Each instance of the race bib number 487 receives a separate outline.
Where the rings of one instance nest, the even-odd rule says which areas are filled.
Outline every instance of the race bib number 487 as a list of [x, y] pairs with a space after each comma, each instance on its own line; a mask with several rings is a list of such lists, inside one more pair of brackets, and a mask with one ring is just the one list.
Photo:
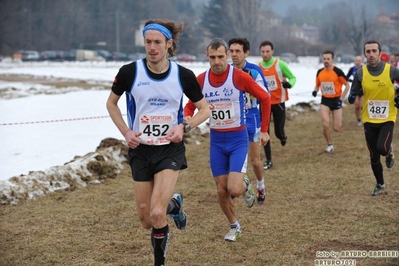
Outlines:
[[388, 118], [389, 110], [389, 101], [385, 100], [370, 100], [369, 99], [367, 109], [368, 107], [368, 114], [370, 118], [377, 119], [386, 119]]

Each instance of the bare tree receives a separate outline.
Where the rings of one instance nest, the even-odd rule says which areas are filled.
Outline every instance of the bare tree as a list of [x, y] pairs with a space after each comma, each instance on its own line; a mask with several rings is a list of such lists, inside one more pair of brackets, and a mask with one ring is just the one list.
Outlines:
[[[376, 10], [367, 10], [365, 5], [356, 7], [348, 1], [331, 1], [322, 9], [297, 8], [293, 6], [289, 10], [290, 15], [283, 19], [283, 26], [275, 23], [274, 17], [265, 12], [275, 0], [136, 0], [68, 0], [1, 0], [0, 17], [0, 54], [12, 54], [19, 49], [48, 50], [65, 50], [81, 48], [115, 51], [118, 46], [123, 53], [138, 52], [142, 47], [135, 46], [135, 33], [141, 21], [153, 18], [161, 18], [170, 19], [185, 23], [185, 28], [179, 44], [179, 51], [194, 54], [204, 51], [209, 38], [220, 37], [227, 41], [233, 37], [247, 37], [251, 44], [253, 53], [257, 53], [257, 45], [266, 38], [279, 44], [276, 49], [295, 52], [299, 54], [313, 54], [317, 49], [306, 47], [307, 43], [290, 36], [286, 26], [296, 24], [297, 26], [312, 25], [320, 29], [320, 43], [311, 45], [318, 45], [322, 48], [331, 48], [358, 54], [362, 52], [363, 43], [369, 39], [373, 38], [390, 47], [390, 51], [398, 51], [398, 22], [398, 18], [385, 16], [381, 23], [376, 22]], [[99, 47], [99, 42], [105, 46]], [[394, 20], [387, 23], [387, 19]]]
[[342, 23], [338, 24], [341, 28], [342, 33], [351, 46], [355, 54], [360, 55], [363, 53], [363, 44], [371, 37], [373, 30], [374, 21], [373, 21], [368, 18], [372, 17], [367, 13], [365, 6], [363, 5], [359, 13], [355, 13], [353, 8], [348, 10], [348, 15], [342, 16], [339, 18], [342, 19]]
[[371, 38], [373, 31], [373, 26], [375, 22], [375, 16], [370, 15], [364, 4], [360, 9], [343, 2], [338, 3], [333, 3], [326, 6], [322, 11], [325, 16], [320, 29], [321, 34], [320, 35], [322, 42], [342, 47], [346, 44], [355, 54], [362, 54], [363, 45], [365, 41]]
[[245, 37], [252, 42], [256, 41], [257, 36], [258, 36], [261, 29], [260, 25], [259, 20], [261, 1], [255, 0], [248, 1], [236, 0], [234, 1], [230, 1], [226, 8], [227, 13], [229, 14], [231, 29], [227, 32], [230, 33], [230, 37]]
[[234, 37], [245, 37], [252, 43], [256, 43], [258, 42], [257, 38], [261, 29], [259, 19], [261, 7], [261, 0], [248, 0], [244, 1], [240, 0], [210, 0], [208, 4], [205, 7], [203, 17], [203, 26], [208, 29], [208, 36], [212, 38], [219, 37], [227, 40]]

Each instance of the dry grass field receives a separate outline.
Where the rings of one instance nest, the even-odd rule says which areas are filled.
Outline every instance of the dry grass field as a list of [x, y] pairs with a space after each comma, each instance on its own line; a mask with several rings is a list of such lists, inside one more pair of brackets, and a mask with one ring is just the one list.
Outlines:
[[[357, 127], [352, 106], [345, 106], [344, 111], [344, 120], [341, 132], [333, 134], [335, 151], [332, 155], [324, 152], [325, 145], [318, 111], [306, 111], [286, 121], [287, 145], [283, 148], [271, 133], [274, 168], [264, 171], [266, 182], [268, 203], [263, 206], [246, 207], [242, 198], [238, 199], [236, 210], [244, 234], [236, 243], [226, 242], [222, 239], [229, 229], [229, 225], [217, 202], [215, 186], [209, 168], [207, 138], [201, 145], [187, 144], [188, 169], [182, 171], [176, 189], [184, 194], [184, 204], [188, 219], [187, 229], [179, 232], [170, 219], [171, 240], [168, 249], [166, 266], [201, 265], [240, 265], [275, 266], [314, 265], [321, 252], [368, 251], [399, 251], [399, 156], [395, 166], [388, 170], [383, 159], [387, 195], [370, 196], [375, 182], [369, 163], [369, 157], [364, 138], [362, 127]], [[152, 265], [153, 261], [150, 240], [150, 232], [141, 228], [134, 206], [133, 184], [130, 174], [130, 170], [127, 166], [120, 175], [99, 185], [91, 185], [83, 189], [57, 192], [33, 201], [21, 203], [17, 206], [0, 205], [0, 265], [8, 266], [19, 265], [138, 265]], [[382, 258], [362, 257], [350, 256], [344, 265], [380, 266], [399, 265], [399, 258]], [[394, 144], [398, 143], [399, 127], [394, 131]], [[250, 166], [247, 173], [255, 185], [255, 179]]]

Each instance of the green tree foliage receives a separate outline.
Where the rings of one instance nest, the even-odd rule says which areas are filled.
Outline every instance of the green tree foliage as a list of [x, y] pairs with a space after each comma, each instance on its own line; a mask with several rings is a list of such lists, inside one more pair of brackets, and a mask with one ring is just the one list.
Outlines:
[[208, 4], [205, 7], [203, 11], [202, 20], [202, 24], [203, 28], [207, 29], [206, 35], [210, 37], [215, 36], [219, 36], [219, 37], [223, 38], [224, 32], [223, 25], [221, 24], [223, 20], [221, 19], [224, 15], [223, 8], [223, 4], [224, 0], [210, 0]]

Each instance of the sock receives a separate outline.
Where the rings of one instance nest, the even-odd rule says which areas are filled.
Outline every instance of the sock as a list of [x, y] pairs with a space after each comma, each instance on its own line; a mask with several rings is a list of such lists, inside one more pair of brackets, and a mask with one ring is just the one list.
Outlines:
[[177, 204], [176, 200], [172, 199], [169, 203], [167, 208], [167, 212], [165, 213], [170, 214], [178, 214], [180, 209], [180, 207], [178, 203]]
[[260, 190], [265, 188], [264, 179], [263, 177], [262, 180], [258, 181], [260, 180], [257, 180], [257, 188]]
[[240, 225], [238, 221], [238, 219], [235, 223], [231, 224], [230, 225], [231, 228], [235, 228], [240, 227]]
[[163, 265], [165, 262], [165, 257], [167, 249], [169, 238], [169, 228], [167, 224], [165, 227], [159, 229], [153, 228], [151, 234], [151, 239], [154, 252], [154, 258], [155, 262], [154, 265], [157, 266]]
[[329, 143], [328, 146], [333, 146], [333, 144], [331, 143]]

